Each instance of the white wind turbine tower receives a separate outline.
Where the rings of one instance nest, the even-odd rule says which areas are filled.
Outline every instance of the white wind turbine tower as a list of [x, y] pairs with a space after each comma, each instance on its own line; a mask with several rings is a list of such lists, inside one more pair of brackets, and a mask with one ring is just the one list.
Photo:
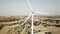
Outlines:
[[24, 22], [24, 23], [20, 25], [26, 24], [25, 23], [30, 17], [31, 15], [32, 19], [32, 23], [31, 30], [32, 28], [31, 33], [32, 34], [33, 34], [33, 25], [34, 21], [33, 23], [34, 15], [34, 13], [38, 13], [46, 15], [50, 15], [48, 13], [36, 11], [33, 10], [29, 1], [30, 0], [27, 0], [27, 2], [31, 10], [31, 12]]

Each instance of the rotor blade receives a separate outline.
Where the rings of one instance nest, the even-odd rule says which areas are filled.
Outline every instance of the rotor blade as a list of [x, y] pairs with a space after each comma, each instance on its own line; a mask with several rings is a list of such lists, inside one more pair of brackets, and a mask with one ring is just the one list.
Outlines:
[[34, 11], [34, 13], [37, 13], [45, 15], [49, 15], [49, 13], [37, 11]]
[[29, 14], [29, 15], [25, 20], [23, 24], [20, 25], [26, 24], [24, 23], [29, 19], [32, 14]]
[[27, 2], [31, 10], [33, 11], [33, 10], [29, 1], [30, 0], [27, 0]]

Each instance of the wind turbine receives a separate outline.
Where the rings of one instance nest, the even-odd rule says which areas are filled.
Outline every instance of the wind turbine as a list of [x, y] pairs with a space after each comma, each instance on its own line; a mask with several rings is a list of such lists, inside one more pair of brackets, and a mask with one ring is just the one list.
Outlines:
[[31, 33], [32, 34], [33, 34], [33, 25], [34, 21], [33, 23], [34, 15], [34, 13], [38, 13], [46, 15], [48, 15], [48, 13], [36, 11], [33, 10], [29, 1], [30, 0], [27, 0], [27, 2], [29, 6], [29, 7], [31, 10], [31, 12], [24, 22], [24, 23], [20, 25], [26, 24], [25, 23], [30, 17], [31, 15], [32, 19], [32, 23], [31, 30], [32, 28]]

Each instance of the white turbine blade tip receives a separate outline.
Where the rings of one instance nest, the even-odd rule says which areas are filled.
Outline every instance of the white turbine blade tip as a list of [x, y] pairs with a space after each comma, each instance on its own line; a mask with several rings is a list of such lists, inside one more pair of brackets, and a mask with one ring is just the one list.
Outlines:
[[33, 11], [36, 13], [37, 13], [45, 15], [49, 15], [49, 13], [37, 11]]

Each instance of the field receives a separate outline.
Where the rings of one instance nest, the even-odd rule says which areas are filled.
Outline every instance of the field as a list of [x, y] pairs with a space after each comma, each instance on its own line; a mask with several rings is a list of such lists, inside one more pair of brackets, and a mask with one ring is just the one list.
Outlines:
[[[31, 23], [32, 21], [31, 21], [31, 17], [24, 23], [24, 20], [27, 18], [27, 16], [0, 16], [0, 34], [31, 34], [31, 25], [32, 23]], [[60, 16], [34, 16], [34, 23], [33, 23], [33, 29], [35, 29], [33, 30], [34, 31], [34, 34], [57, 34], [57, 33], [60, 34], [59, 30], [60, 31]], [[22, 23], [23, 25], [21, 25]], [[23, 23], [24, 23], [24, 24]]]

